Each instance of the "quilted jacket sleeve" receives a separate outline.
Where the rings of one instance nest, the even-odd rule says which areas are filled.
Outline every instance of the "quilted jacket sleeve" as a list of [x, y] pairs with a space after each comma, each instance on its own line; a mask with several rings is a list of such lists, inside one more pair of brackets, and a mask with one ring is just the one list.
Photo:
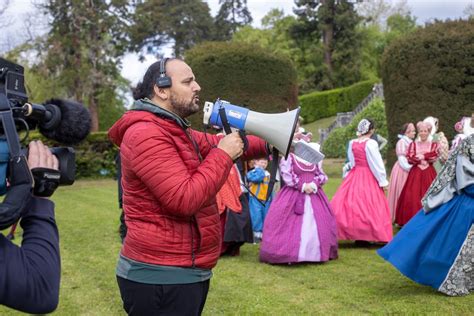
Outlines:
[[[270, 154], [267, 150], [266, 142], [260, 138], [252, 135], [246, 135], [249, 144], [248, 148], [242, 156], [242, 160], [249, 160], [259, 158], [266, 157]], [[206, 156], [207, 154], [212, 148], [217, 146], [220, 140], [224, 136], [218, 136], [210, 134], [205, 135], [203, 132], [193, 131], [193, 136], [199, 145], [200, 150], [202, 155]]]
[[[226, 179], [233, 165], [233, 161], [223, 150], [212, 147], [199, 165], [198, 157], [190, 142], [186, 148], [190, 149], [184, 154], [179, 152], [176, 143], [184, 141], [171, 136], [159, 129], [147, 128], [146, 124], [141, 124], [130, 137], [129, 142], [133, 149], [132, 164], [133, 171], [150, 190], [160, 205], [162, 212], [175, 216], [189, 217], [195, 214], [207, 203], [214, 198]], [[188, 166], [193, 164], [198, 165], [194, 172], [190, 173]]]

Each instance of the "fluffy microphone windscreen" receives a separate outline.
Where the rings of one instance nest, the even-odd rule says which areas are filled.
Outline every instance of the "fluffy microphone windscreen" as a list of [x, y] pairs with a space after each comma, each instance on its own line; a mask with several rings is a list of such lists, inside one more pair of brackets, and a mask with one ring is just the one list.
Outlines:
[[89, 111], [82, 104], [67, 100], [57, 99], [53, 99], [46, 102], [47, 103], [55, 105], [60, 109], [61, 115], [61, 120], [58, 126], [51, 130], [46, 130], [40, 127], [39, 128], [40, 132], [46, 137], [57, 141], [60, 143], [67, 145], [73, 145], [78, 143], [85, 139], [90, 132], [91, 124], [91, 119]]

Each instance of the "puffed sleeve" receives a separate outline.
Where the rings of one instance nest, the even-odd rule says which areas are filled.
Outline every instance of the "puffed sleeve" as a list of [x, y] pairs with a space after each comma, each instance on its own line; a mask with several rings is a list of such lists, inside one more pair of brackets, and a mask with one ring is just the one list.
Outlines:
[[386, 176], [386, 171], [384, 165], [378, 146], [377, 142], [369, 138], [366, 145], [366, 155], [369, 167], [374, 175], [378, 182], [380, 187], [388, 186], [388, 182]]
[[416, 144], [417, 143], [413, 142], [409, 145], [407, 152], [407, 155], [406, 155], [408, 162], [412, 165], [416, 165], [420, 164], [421, 160], [416, 157]]
[[290, 154], [287, 159], [282, 158], [280, 161], [280, 166], [279, 164], [280, 169], [280, 173], [281, 177], [286, 185], [290, 187], [297, 187], [298, 179], [296, 175], [292, 170], [292, 159], [291, 154]]
[[322, 186], [323, 185], [328, 181], [328, 177], [323, 170], [322, 165], [322, 161], [320, 161], [317, 166], [317, 168], [315, 176], [314, 181], [318, 186]]
[[396, 149], [397, 158], [400, 166], [403, 170], [408, 171], [412, 168], [412, 166], [408, 161], [407, 157], [406, 157], [408, 149], [408, 145], [406, 141], [402, 139], [397, 142]]
[[355, 165], [355, 161], [352, 149], [353, 140], [352, 139], [349, 143], [349, 145], [347, 147], [347, 157], [352, 169]]

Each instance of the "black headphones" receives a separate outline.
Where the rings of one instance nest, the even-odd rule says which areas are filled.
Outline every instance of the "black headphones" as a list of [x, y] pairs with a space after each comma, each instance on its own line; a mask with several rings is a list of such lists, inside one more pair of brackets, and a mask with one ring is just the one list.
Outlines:
[[156, 85], [160, 88], [166, 88], [171, 87], [172, 84], [171, 79], [170, 77], [166, 75], [166, 63], [169, 58], [162, 58], [160, 62], [160, 66], [159, 70], [160, 74], [156, 81]]

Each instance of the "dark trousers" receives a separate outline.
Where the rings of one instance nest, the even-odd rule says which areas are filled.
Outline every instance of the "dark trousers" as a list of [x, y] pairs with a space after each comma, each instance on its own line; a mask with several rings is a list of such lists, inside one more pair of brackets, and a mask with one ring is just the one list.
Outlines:
[[197, 283], [169, 285], [157, 285], [133, 282], [123, 278], [117, 277], [118, 284], [123, 302], [123, 306], [128, 315], [201, 315], [206, 300], [209, 287], [209, 280]]

